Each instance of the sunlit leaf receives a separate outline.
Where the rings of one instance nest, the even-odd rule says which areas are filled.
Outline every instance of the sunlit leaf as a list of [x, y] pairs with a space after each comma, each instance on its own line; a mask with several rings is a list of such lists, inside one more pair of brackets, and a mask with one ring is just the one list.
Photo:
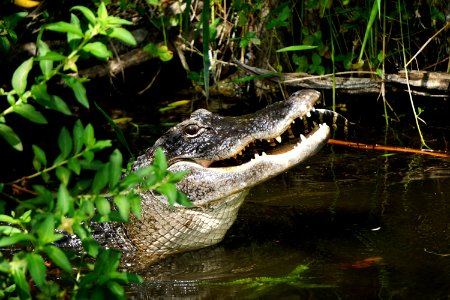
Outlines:
[[106, 45], [100, 42], [92, 42], [87, 44], [81, 49], [86, 52], [90, 53], [100, 59], [104, 60], [112, 56], [112, 52], [111, 51], [107, 49]]
[[158, 178], [156, 179], [161, 179], [166, 175], [167, 171], [167, 162], [163, 151], [161, 148], [157, 148], [154, 155], [154, 160], [153, 165], [155, 169], [155, 176]]
[[66, 215], [69, 211], [72, 205], [73, 205], [73, 201], [71, 196], [67, 188], [64, 184], [60, 184], [57, 195], [57, 208], [59, 212], [63, 215]]
[[52, 241], [52, 237], [54, 234], [54, 216], [51, 214], [46, 214], [37, 225], [36, 231], [39, 238], [39, 242], [44, 244], [48, 243]]
[[115, 38], [123, 42], [132, 46], [136, 46], [137, 43], [134, 37], [131, 33], [131, 32], [123, 28], [119, 27], [113, 27], [107, 31], [107, 35], [111, 38]]
[[55, 173], [60, 182], [67, 186], [70, 180], [71, 172], [71, 171], [63, 166], [59, 166], [55, 171]]
[[83, 37], [83, 33], [80, 27], [76, 25], [62, 21], [52, 23], [45, 25], [45, 29], [53, 31], [67, 33], [71, 33], [81, 37]]
[[97, 12], [97, 14], [99, 18], [104, 20], [108, 17], [108, 13], [104, 2], [102, 1], [99, 6]]
[[295, 46], [290, 46], [279, 49], [275, 52], [280, 52], [297, 51], [301, 51], [313, 49], [317, 48], [317, 46], [305, 45], [293, 45]]
[[122, 155], [119, 150], [115, 149], [113, 152], [110, 156], [109, 171], [109, 187], [112, 188], [118, 183], [122, 175], [122, 165], [123, 159]]
[[109, 214], [111, 210], [111, 206], [109, 201], [106, 198], [102, 197], [96, 197], [95, 201], [95, 205], [100, 215], [107, 215]]
[[174, 184], [168, 183], [164, 183], [156, 189], [158, 192], [166, 196], [167, 199], [169, 204], [172, 205], [176, 202], [177, 196], [177, 190]]
[[[53, 60], [49, 59], [51, 60], [45, 60], [39, 61], [39, 65], [42, 73], [45, 77], [45, 78], [49, 78], [53, 70]], [[35, 58], [35, 60], [39, 60], [39, 58], [44, 56], [48, 54], [50, 52], [50, 48], [49, 47], [45, 42], [40, 39], [38, 39], [36, 44], [37, 46], [37, 51], [38, 57]]]
[[43, 288], [46, 283], [46, 269], [45, 264], [43, 259], [40, 255], [32, 253], [28, 253], [26, 257], [27, 261], [28, 269], [32, 278], [36, 284], [37, 286]]
[[96, 23], [96, 17], [94, 13], [88, 8], [83, 6], [75, 6], [70, 9], [72, 10], [76, 10], [80, 11], [89, 22], [90, 23], [93, 25]]
[[14, 72], [13, 74], [11, 83], [13, 88], [17, 93], [17, 94], [21, 95], [25, 92], [27, 84], [27, 78], [29, 73], [32, 68], [33, 64], [33, 57], [32, 57], [22, 63]]
[[35, 58], [35, 60], [40, 62], [45, 61], [62, 61], [66, 59], [67, 57], [57, 52], [51, 51], [50, 51], [43, 55], [39, 56]]
[[96, 141], [94, 135], [94, 130], [92, 125], [90, 124], [89, 124], [85, 127], [84, 132], [84, 142], [85, 146], [89, 148], [93, 146], [95, 146], [94, 145]]
[[0, 123], [0, 136], [1, 136], [15, 149], [19, 151], [23, 151], [23, 146], [21, 141], [17, 134], [14, 132], [12, 128], [7, 125], [3, 124]]
[[14, 106], [14, 112], [31, 121], [38, 124], [47, 124], [47, 120], [45, 118], [40, 112], [36, 110], [34, 106], [27, 104], [22, 103], [18, 105]]
[[30, 234], [24, 233], [20, 233], [5, 237], [0, 237], [0, 247], [5, 247], [10, 246], [23, 242], [28, 241], [32, 241], [34, 240], [32, 236]]
[[127, 198], [128, 197], [126, 197], [122, 195], [118, 195], [114, 197], [114, 202], [116, 205], [119, 211], [120, 215], [123, 220], [128, 221], [129, 217], [130, 209], [130, 204]]
[[134, 194], [128, 195], [128, 199], [132, 213], [139, 219], [141, 219], [142, 211], [141, 203], [141, 199], [139, 195], [132, 193]]

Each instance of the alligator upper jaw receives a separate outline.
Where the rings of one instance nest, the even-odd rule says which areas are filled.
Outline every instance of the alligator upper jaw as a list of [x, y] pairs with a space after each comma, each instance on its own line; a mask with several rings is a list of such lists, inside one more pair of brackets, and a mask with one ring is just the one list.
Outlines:
[[285, 133], [281, 134], [276, 137], [268, 138], [267, 145], [271, 144], [273, 145], [265, 148], [255, 144], [262, 143], [267, 143], [260, 140], [254, 141], [238, 154], [226, 159], [218, 161], [205, 160], [183, 161], [184, 164], [191, 164], [196, 165], [195, 169], [201, 168], [208, 169], [210, 173], [215, 171], [220, 172], [237, 172], [243, 169], [249, 168], [259, 163], [271, 164], [274, 168], [277, 165], [284, 165], [287, 169], [305, 160], [309, 157], [318, 152], [327, 141], [331, 130], [329, 126], [325, 124], [317, 124], [307, 133], [302, 133], [296, 138], [290, 138], [284, 141], [283, 140]]
[[196, 159], [190, 160], [204, 168], [215, 169], [226, 169], [243, 167], [254, 159], [264, 157], [268, 160], [275, 159], [283, 159], [284, 153], [289, 157], [289, 152], [296, 153], [295, 148], [303, 149], [305, 147], [311, 148], [310, 143], [304, 143], [310, 139], [316, 144], [322, 144], [323, 140], [328, 138], [323, 135], [324, 130], [320, 131], [323, 126], [329, 127], [326, 123], [321, 123], [322, 114], [313, 109], [310, 111], [301, 113], [286, 123], [280, 132], [273, 132], [269, 135], [261, 138], [251, 140], [247, 143], [239, 146], [225, 158], [218, 160]]

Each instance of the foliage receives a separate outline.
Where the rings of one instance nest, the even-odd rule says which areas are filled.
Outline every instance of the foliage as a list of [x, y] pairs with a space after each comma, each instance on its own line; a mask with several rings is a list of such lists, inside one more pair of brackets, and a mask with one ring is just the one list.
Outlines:
[[[121, 253], [104, 247], [93, 239], [89, 221], [103, 222], [112, 221], [127, 222], [131, 214], [140, 219], [141, 211], [139, 192], [153, 189], [165, 195], [170, 203], [190, 204], [185, 195], [176, 190], [175, 185], [185, 173], [169, 173], [163, 151], [158, 148], [153, 165], [123, 175], [123, 158], [119, 149], [112, 150], [105, 161], [105, 151], [112, 146], [111, 140], [96, 140], [94, 126], [77, 120], [71, 129], [62, 127], [55, 143], [56, 154], [38, 145], [32, 145], [33, 158], [31, 163], [36, 172], [10, 182], [0, 184], [1, 202], [12, 210], [0, 215], [0, 248], [4, 249], [0, 255], [0, 297], [26, 299], [35, 298], [64, 298], [71, 296], [76, 299], [102, 299], [110, 297], [121, 299], [125, 298], [124, 284], [143, 281], [138, 275], [118, 271]], [[133, 35], [122, 26], [132, 22], [108, 14], [105, 4], [101, 1], [96, 12], [84, 6], [75, 6], [71, 8], [70, 22], [60, 21], [43, 25], [37, 37], [37, 56], [26, 60], [13, 72], [10, 90], [0, 89], [0, 100], [7, 100], [8, 107], [0, 112], [0, 134], [9, 145], [19, 151], [24, 150], [24, 144], [14, 128], [8, 123], [9, 115], [15, 114], [36, 124], [47, 124], [46, 110], [50, 109], [65, 115], [72, 115], [71, 109], [65, 100], [49, 91], [49, 83], [61, 81], [70, 89], [81, 107], [89, 108], [90, 104], [84, 84], [88, 79], [78, 76], [78, 61], [92, 57], [102, 60], [108, 60], [112, 54], [101, 37], [114, 38], [132, 46], [136, 44]], [[54, 244], [63, 237], [62, 232], [78, 236], [85, 252], [81, 257], [68, 250], [58, 248]], [[44, 40], [47, 31], [65, 34], [68, 47], [66, 52], [52, 50]], [[5, 190], [20, 185], [26, 181], [32, 181], [32, 188], [21, 188], [29, 197], [22, 195], [20, 199]], [[14, 24], [10, 22], [6, 28], [7, 39], [14, 39]], [[4, 199], [14, 200], [16, 205]], [[32, 75], [37, 74], [33, 82]]]

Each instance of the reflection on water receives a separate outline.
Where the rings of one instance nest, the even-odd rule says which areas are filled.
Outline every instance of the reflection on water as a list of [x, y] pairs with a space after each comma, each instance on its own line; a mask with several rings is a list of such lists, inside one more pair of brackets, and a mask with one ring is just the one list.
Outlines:
[[450, 292], [450, 165], [448, 160], [408, 155], [381, 157], [380, 153], [356, 152], [329, 147], [311, 160], [253, 190], [241, 210], [238, 219], [222, 243], [216, 246], [171, 257], [147, 269], [145, 285], [132, 286], [129, 292], [130, 298], [141, 299], [306, 299], [448, 299]]

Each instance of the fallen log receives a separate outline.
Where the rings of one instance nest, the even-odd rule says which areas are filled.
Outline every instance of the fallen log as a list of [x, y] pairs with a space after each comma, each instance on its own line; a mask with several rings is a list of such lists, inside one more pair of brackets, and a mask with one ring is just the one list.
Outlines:
[[263, 78], [289, 86], [308, 88], [323, 90], [331, 90], [334, 86], [337, 91], [348, 94], [380, 94], [384, 85], [385, 90], [392, 92], [408, 92], [409, 89], [413, 95], [433, 97], [441, 97], [446, 98], [450, 97], [450, 74], [442, 72], [412, 71], [407, 72], [403, 71], [393, 74], [386, 74], [384, 81], [377, 76], [369, 78], [365, 77], [350, 77], [341, 75], [377, 75], [373, 72], [342, 72], [334, 74], [316, 76], [303, 73], [274, 73], [273, 71], [252, 67], [242, 63], [237, 60], [233, 60], [237, 65], [251, 75], [271, 75]]

